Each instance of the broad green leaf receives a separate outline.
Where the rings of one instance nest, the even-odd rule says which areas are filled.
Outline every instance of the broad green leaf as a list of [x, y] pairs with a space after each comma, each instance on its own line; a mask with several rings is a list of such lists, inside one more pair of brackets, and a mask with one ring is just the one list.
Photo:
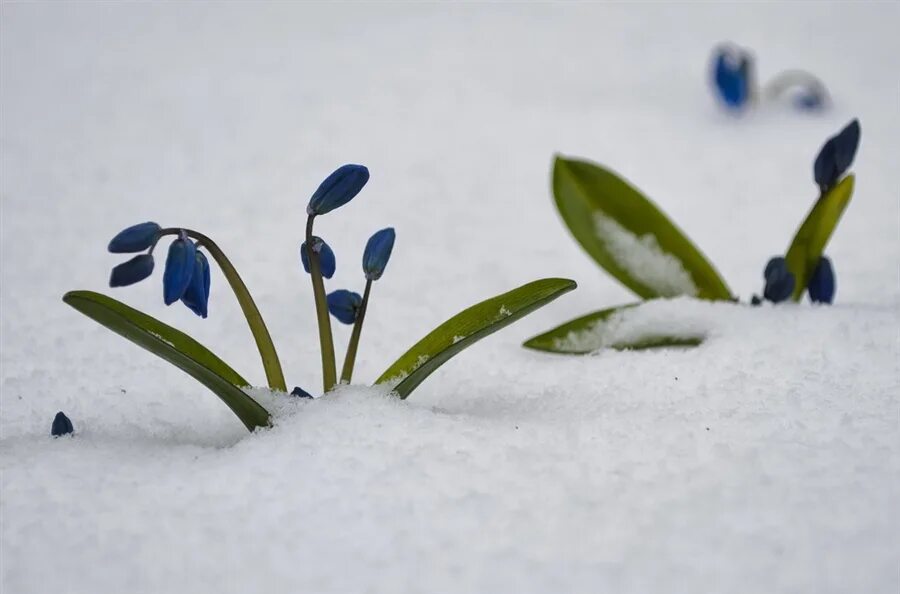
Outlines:
[[181, 369], [196, 379], [213, 392], [235, 413], [250, 431], [257, 427], [269, 426], [269, 413], [239, 387], [250, 385], [245, 379], [204, 346], [180, 331], [158, 320], [107, 296], [90, 291], [70, 291], [63, 297], [63, 301], [88, 317]]
[[626, 338], [615, 335], [618, 324], [617, 314], [641, 304], [633, 303], [602, 310], [577, 318], [549, 331], [534, 337], [523, 343], [524, 347], [542, 351], [564, 354], [588, 354], [604, 348], [619, 350], [640, 350], [667, 347], [688, 347], [697, 346], [703, 342], [704, 337], [697, 335], [679, 335], [663, 332], [642, 333]]
[[644, 299], [689, 295], [705, 299], [728, 300], [732, 297], [727, 285], [709, 261], [679, 229], [644, 195], [612, 171], [593, 163], [556, 156], [552, 184], [557, 208], [574, 237], [595, 261], [631, 290]]
[[817, 201], [798, 230], [787, 252], [785, 259], [789, 271], [794, 274], [795, 280], [794, 301], [800, 301], [812, 274], [835, 228], [852, 196], [855, 179], [852, 174], [844, 178]]
[[550, 278], [531, 282], [518, 288], [474, 305], [449, 319], [423, 338], [405, 353], [379, 377], [375, 384], [394, 382], [393, 391], [403, 400], [426, 378], [444, 363], [470, 345], [512, 323], [576, 287], [576, 282], [566, 279]]

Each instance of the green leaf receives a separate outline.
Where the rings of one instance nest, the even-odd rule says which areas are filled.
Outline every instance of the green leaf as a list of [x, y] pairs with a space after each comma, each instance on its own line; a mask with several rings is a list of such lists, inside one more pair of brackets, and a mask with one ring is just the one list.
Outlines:
[[570, 321], [549, 331], [534, 337], [523, 343], [524, 347], [547, 352], [566, 354], [588, 354], [604, 348], [619, 350], [639, 350], [668, 347], [690, 347], [697, 346], [703, 342], [704, 337], [697, 335], [678, 335], [661, 332], [644, 333], [632, 337], [624, 338], [615, 336], [620, 316], [614, 315], [642, 304], [632, 303], [594, 312]]
[[566, 279], [550, 278], [532, 282], [508, 292], [479, 303], [459, 313], [442, 324], [418, 342], [389, 367], [375, 383], [397, 382], [392, 390], [403, 400], [426, 378], [444, 363], [470, 345], [512, 323], [576, 287], [576, 282]]
[[558, 210], [573, 236], [596, 262], [643, 299], [689, 295], [705, 299], [722, 300], [732, 299], [731, 293], [724, 281], [709, 261], [694, 245], [649, 199], [612, 171], [593, 163], [556, 156], [553, 173], [553, 192]]
[[788, 270], [794, 274], [795, 280], [794, 301], [800, 301], [815, 267], [819, 261], [831, 236], [852, 196], [855, 178], [852, 174], [844, 178], [830, 190], [819, 198], [797, 231], [785, 257]]
[[196, 379], [213, 392], [236, 414], [249, 430], [269, 425], [269, 413], [239, 387], [250, 385], [247, 381], [223, 361], [205, 347], [187, 335], [158, 320], [107, 296], [90, 291], [72, 291], [65, 294], [63, 301], [88, 317], [181, 369]]

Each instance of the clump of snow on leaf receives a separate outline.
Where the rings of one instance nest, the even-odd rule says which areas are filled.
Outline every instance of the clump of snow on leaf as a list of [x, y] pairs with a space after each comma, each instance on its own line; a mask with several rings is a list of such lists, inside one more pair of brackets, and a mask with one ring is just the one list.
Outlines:
[[662, 250], [655, 236], [648, 234], [638, 237], [613, 219], [599, 212], [594, 215], [594, 223], [598, 238], [602, 241], [617, 265], [624, 269], [636, 280], [665, 297], [672, 297], [681, 295], [696, 296], [698, 291], [691, 277], [678, 258]]

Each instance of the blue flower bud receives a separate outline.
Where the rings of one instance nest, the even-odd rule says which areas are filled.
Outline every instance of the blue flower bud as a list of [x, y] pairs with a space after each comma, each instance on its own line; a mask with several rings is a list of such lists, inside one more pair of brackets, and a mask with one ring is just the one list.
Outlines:
[[181, 236], [172, 242], [169, 249], [165, 267], [163, 280], [164, 300], [165, 304], [170, 305], [182, 298], [189, 285], [194, 271], [196, 249], [194, 244], [182, 230]]
[[764, 291], [764, 298], [775, 303], [778, 303], [790, 298], [793, 293], [795, 285], [795, 279], [793, 274], [788, 269], [784, 257], [773, 257], [767, 264], [764, 275], [766, 281]]
[[794, 102], [797, 107], [803, 110], [815, 111], [824, 107], [825, 103], [825, 98], [821, 92], [817, 89], [811, 89], [803, 92], [795, 98]]
[[[334, 275], [336, 268], [336, 259], [333, 251], [321, 238], [313, 236], [313, 251], [319, 254], [319, 263], [321, 271], [323, 277], [329, 279]], [[310, 272], [309, 259], [306, 247], [306, 242], [302, 242], [300, 250], [301, 260], [304, 270], [308, 273]]]
[[738, 48], [727, 46], [723, 46], [716, 49], [714, 55], [712, 79], [719, 96], [723, 103], [729, 108], [738, 109], [744, 106], [750, 98], [750, 92], [752, 61], [751, 56]]
[[74, 433], [73, 425], [69, 418], [64, 413], [60, 411], [56, 415], [52, 423], [51, 430], [51, 436], [56, 437]]
[[147, 278], [152, 274], [154, 267], [154, 259], [152, 255], [146, 254], [141, 254], [123, 263], [118, 265], [112, 269], [109, 281], [109, 287], [122, 287], [131, 285], [141, 281]]
[[156, 222], [145, 222], [125, 229], [116, 235], [110, 242], [108, 246], [108, 251], [112, 253], [133, 253], [143, 251], [151, 247], [158, 239], [161, 228]]
[[320, 215], [325, 214], [345, 204], [358, 194], [369, 179], [369, 172], [367, 168], [361, 165], [348, 164], [340, 167], [327, 177], [320, 185], [311, 198], [307, 207], [307, 215]]
[[832, 187], [848, 169], [853, 161], [859, 144], [861, 131], [859, 121], [855, 119], [836, 135], [828, 139], [818, 154], [814, 163], [814, 177], [815, 181], [823, 193]]
[[362, 300], [361, 296], [357, 293], [341, 289], [333, 292], [327, 295], [327, 304], [330, 313], [341, 322], [345, 324], [351, 324], [355, 323]]
[[299, 386], [292, 389], [291, 395], [296, 397], [303, 398], [311, 399], [314, 397]]
[[812, 274], [807, 287], [811, 302], [831, 304], [835, 294], [836, 286], [834, 270], [829, 259], [823, 256], [819, 261]]
[[207, 259], [201, 251], [197, 250], [195, 253], [195, 260], [194, 269], [188, 286], [181, 299], [184, 304], [196, 314], [202, 318], [206, 319], [208, 312], [208, 301], [210, 290], [210, 267]]
[[379, 231], [372, 235], [368, 241], [364, 251], [362, 264], [366, 279], [378, 280], [382, 275], [390, 257], [394, 245], [395, 237], [395, 232], [393, 228], [387, 228]]

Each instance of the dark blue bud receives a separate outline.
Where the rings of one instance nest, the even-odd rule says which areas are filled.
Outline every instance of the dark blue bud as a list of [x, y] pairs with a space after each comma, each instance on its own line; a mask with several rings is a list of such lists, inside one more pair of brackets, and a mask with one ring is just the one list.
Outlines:
[[811, 302], [831, 304], [833, 301], [836, 289], [836, 284], [834, 271], [831, 263], [828, 258], [823, 256], [819, 261], [812, 274], [807, 287]]
[[307, 207], [307, 215], [320, 215], [325, 214], [347, 203], [360, 192], [369, 179], [369, 170], [363, 165], [347, 164], [340, 167], [327, 177], [320, 185], [311, 198]]
[[387, 228], [379, 231], [372, 235], [368, 241], [363, 256], [363, 270], [367, 279], [374, 280], [378, 280], [382, 275], [391, 255], [395, 240], [395, 232], [393, 228]]
[[296, 387], [292, 390], [291, 395], [296, 397], [303, 398], [312, 399], [313, 396], [300, 387]]
[[56, 415], [52, 423], [51, 430], [51, 436], [57, 437], [74, 433], [73, 423], [70, 420], [64, 413], [60, 411]]
[[362, 300], [361, 296], [357, 293], [341, 289], [333, 292], [327, 295], [327, 304], [330, 313], [341, 322], [345, 324], [351, 324], [355, 323]]
[[814, 111], [823, 108], [825, 104], [825, 98], [819, 90], [806, 90], [797, 96], [794, 101], [796, 107], [803, 110]]
[[164, 299], [165, 304], [170, 305], [182, 298], [189, 285], [194, 271], [196, 249], [194, 244], [182, 230], [182, 235], [170, 245], [165, 266], [163, 281]]
[[854, 119], [838, 134], [828, 139], [818, 154], [814, 163], [814, 177], [815, 181], [823, 193], [832, 187], [848, 169], [852, 163], [859, 145], [861, 130], [858, 120]]
[[154, 259], [152, 255], [146, 254], [141, 254], [123, 263], [118, 265], [112, 269], [109, 281], [109, 287], [122, 287], [131, 285], [141, 281], [147, 278], [152, 274], [154, 267]]
[[714, 53], [712, 78], [714, 86], [721, 100], [727, 107], [735, 109], [743, 107], [748, 101], [750, 97], [750, 92], [752, 61], [750, 55], [735, 47], [723, 46], [716, 49]]
[[752, 306], [758, 306], [762, 304], [763, 300], [759, 295], [754, 294], [751, 298], [751, 302], [750, 302]]
[[116, 235], [110, 242], [108, 246], [108, 251], [112, 253], [133, 253], [143, 251], [150, 248], [158, 239], [161, 228], [156, 222], [145, 222], [125, 229]]
[[795, 280], [794, 276], [788, 269], [784, 257], [773, 257], [767, 264], [764, 275], [766, 281], [764, 291], [764, 298], [775, 303], [778, 303], [790, 298], [793, 293], [795, 285]]
[[210, 283], [211, 279], [210, 268], [207, 258], [200, 250], [195, 251], [195, 260], [194, 269], [187, 289], [181, 299], [184, 304], [196, 314], [202, 318], [206, 319], [208, 312], [208, 301], [210, 290]]
[[[313, 249], [319, 256], [319, 263], [321, 271], [323, 277], [329, 279], [334, 275], [336, 268], [336, 259], [333, 251], [321, 238], [313, 236]], [[304, 270], [308, 273], [310, 272], [309, 259], [306, 247], [306, 242], [302, 242], [300, 250], [301, 260]]]

